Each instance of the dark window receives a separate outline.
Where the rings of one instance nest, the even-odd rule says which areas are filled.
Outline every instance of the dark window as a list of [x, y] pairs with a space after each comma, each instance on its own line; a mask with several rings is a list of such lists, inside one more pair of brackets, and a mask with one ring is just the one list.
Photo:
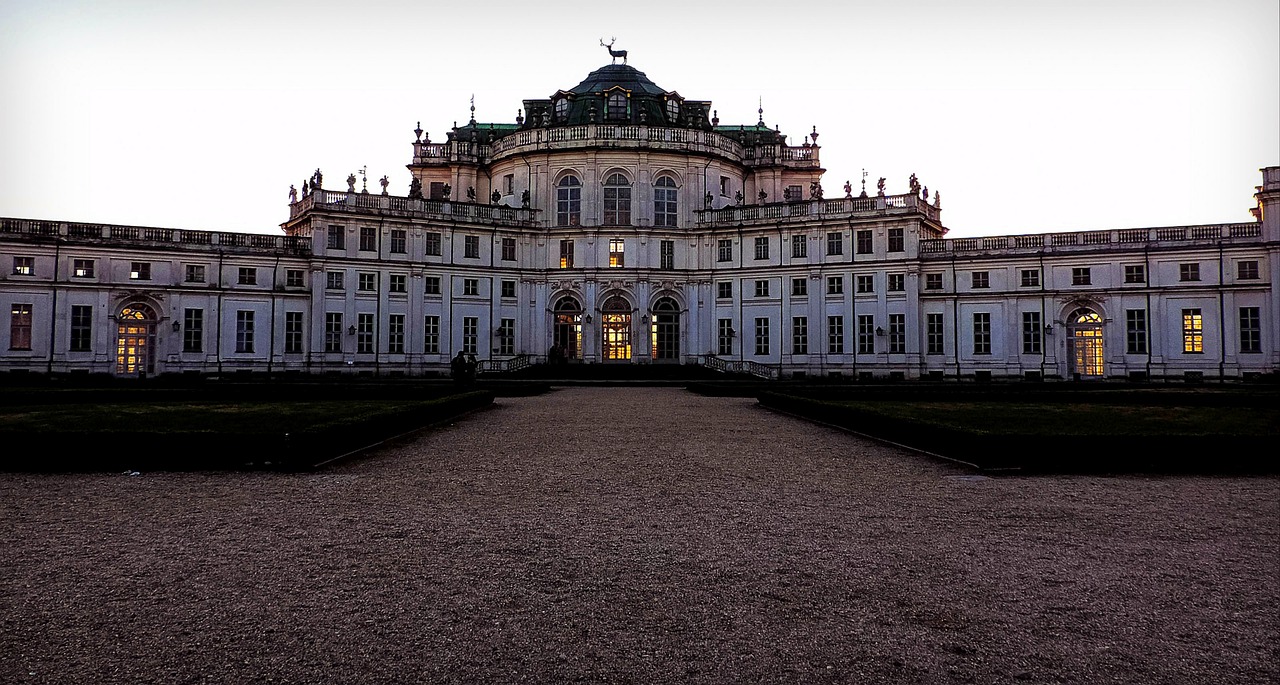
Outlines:
[[732, 282], [728, 281], [722, 281], [717, 283], [717, 299], [732, 299]]
[[357, 313], [357, 354], [372, 354], [375, 349], [375, 327], [374, 314], [370, 313]]
[[88, 305], [73, 305], [71, 311], [70, 352], [85, 352], [91, 350], [92, 330], [92, 321], [93, 307]]
[[755, 318], [755, 354], [761, 356], [770, 354], [770, 343], [769, 318]]
[[792, 349], [791, 353], [794, 355], [804, 355], [808, 354], [808, 340], [807, 317], [793, 317], [792, 322]]
[[770, 293], [769, 280], [765, 279], [766, 280], [756, 280], [754, 283], [754, 289], [755, 297], [769, 297]]
[[254, 318], [255, 312], [251, 310], [238, 310], [236, 314], [236, 353], [253, 353], [255, 350], [254, 331]]
[[95, 260], [89, 259], [73, 259], [73, 276], [79, 278], [92, 278], [95, 274]]
[[425, 240], [424, 249], [427, 256], [439, 256], [442, 254], [441, 239], [441, 234], [437, 232], [429, 232], [424, 235]]
[[843, 255], [843, 234], [840, 232], [829, 232], [827, 235], [827, 255]]
[[297, 269], [287, 269], [286, 272], [285, 287], [304, 287], [304, 271]]
[[874, 293], [874, 275], [857, 275], [855, 280], [857, 293]]
[[901, 252], [905, 250], [904, 243], [904, 228], [889, 228], [887, 234], [887, 252]]
[[359, 227], [359, 251], [377, 251], [377, 240], [376, 229], [373, 227]]
[[517, 283], [515, 280], [501, 280], [501, 297], [510, 299], [516, 297]]
[[661, 240], [659, 245], [660, 249], [660, 269], [667, 270], [674, 269], [674, 248], [675, 242], [671, 240]]
[[340, 271], [330, 271], [326, 273], [326, 289], [331, 290], [344, 290], [344, 274]]
[[976, 355], [987, 355], [991, 354], [991, 325], [989, 313], [973, 313], [973, 353]]
[[441, 295], [441, 278], [438, 276], [424, 276], [424, 293], [428, 295]]
[[873, 315], [857, 315], [857, 354], [874, 354], [874, 342], [875, 328]]
[[792, 289], [792, 296], [797, 297], [807, 296], [807, 278], [802, 276], [803, 277], [795, 277], [791, 279]]
[[379, 274], [371, 272], [362, 272], [358, 274], [358, 290], [362, 292], [376, 292], [378, 288], [377, 282]]
[[728, 239], [721, 239], [717, 241], [717, 262], [727, 262], [732, 261], [732, 241]]
[[403, 274], [390, 274], [389, 279], [388, 291], [391, 293], [407, 293], [407, 276]]
[[435, 315], [427, 315], [424, 319], [424, 339], [423, 354], [439, 354], [439, 343], [440, 325], [439, 316]]
[[990, 286], [989, 272], [985, 271], [974, 271], [971, 275], [971, 287], [975, 289], [980, 289], [989, 288]]
[[193, 308], [184, 309], [183, 334], [183, 352], [192, 353], [199, 353], [203, 351], [203, 309]]
[[298, 354], [304, 352], [303, 339], [304, 341], [303, 312], [293, 311], [285, 312], [284, 333], [284, 352], [290, 354]]
[[845, 354], [844, 337], [843, 316], [828, 316], [828, 354]]
[[1148, 350], [1147, 311], [1143, 309], [1128, 309], [1126, 313], [1126, 352], [1130, 354], [1146, 354]]
[[463, 326], [462, 349], [463, 353], [473, 354], [478, 351], [478, 317], [463, 317]]
[[151, 280], [151, 264], [146, 262], [131, 262], [130, 280]]
[[403, 254], [407, 253], [407, 232], [402, 229], [392, 229], [390, 232], [390, 239], [389, 252], [393, 254]]
[[480, 258], [480, 243], [479, 236], [469, 235], [464, 236], [464, 258]]
[[864, 229], [856, 231], [856, 243], [855, 250], [857, 254], [871, 254], [873, 251], [873, 231], [868, 229]]
[[827, 279], [827, 295], [836, 295], [843, 294], [843, 276], [829, 276]]
[[1091, 269], [1088, 267], [1076, 267], [1072, 269], [1072, 284], [1078, 286], [1091, 285]]
[[345, 228], [341, 226], [330, 225], [328, 230], [327, 239], [327, 249], [336, 250], [344, 249]]
[[663, 176], [656, 181], [654, 192], [654, 204], [655, 226], [664, 227], [675, 227], [677, 223], [677, 217], [678, 207], [677, 203], [678, 195], [675, 181], [671, 177]]
[[1200, 281], [1200, 267], [1199, 263], [1182, 263], [1179, 265], [1180, 281], [1189, 282]]
[[1022, 312], [1022, 353], [1027, 354], [1040, 354], [1042, 350], [1042, 338], [1043, 332], [1040, 312]]
[[1124, 283], [1146, 283], [1146, 270], [1145, 265], [1124, 265]]
[[943, 287], [943, 274], [939, 273], [927, 273], [925, 276], [925, 290], [941, 290]]
[[891, 274], [893, 273], [887, 275], [887, 291], [892, 292], [900, 292], [905, 291], [905, 274]]
[[631, 187], [626, 177], [618, 173], [609, 175], [604, 187], [604, 224], [612, 226], [631, 224]]
[[501, 249], [502, 247], [502, 261], [516, 261], [516, 238], [502, 238]]
[[732, 319], [718, 319], [717, 348], [717, 354], [722, 355], [728, 355], [732, 354], [732, 343], [735, 333], [732, 327]]
[[906, 352], [906, 335], [905, 314], [888, 314], [889, 336], [889, 347], [888, 352], [892, 354], [901, 354]]
[[934, 354], [938, 355], [943, 354], [944, 348], [944, 329], [943, 314], [939, 313], [930, 313], [926, 315], [926, 354]]
[[807, 258], [807, 237], [803, 235], [792, 235], [792, 258], [795, 259]]
[[388, 318], [387, 339], [387, 352], [390, 354], [403, 354], [405, 347], [405, 314], [390, 314]]
[[444, 182], [430, 182], [429, 189], [429, 196], [431, 200], [444, 200], [448, 199], [450, 193], [446, 189], [447, 184]]
[[1258, 353], [1262, 352], [1261, 343], [1261, 320], [1259, 307], [1240, 307], [1239, 312], [1240, 353]]
[[577, 177], [572, 175], [567, 175], [559, 181], [557, 189], [557, 226], [576, 226], [580, 225], [581, 205], [581, 183]]
[[470, 296], [479, 296], [479, 279], [471, 278], [463, 278], [463, 295]]
[[1250, 260], [1248, 261], [1239, 261], [1237, 267], [1237, 280], [1254, 280], [1259, 278], [1259, 265], [1257, 261]]
[[324, 348], [326, 353], [341, 353], [343, 350], [343, 332], [342, 328], [343, 318], [343, 313], [330, 312], [325, 314], [325, 329]]
[[185, 282], [190, 283], [204, 283], [206, 279], [206, 269], [205, 265], [189, 264], [185, 266]]
[[609, 120], [618, 121], [627, 119], [627, 97], [624, 93], [618, 92], [614, 92], [607, 98], [607, 110], [606, 115]]
[[1038, 287], [1040, 284], [1040, 271], [1037, 269], [1023, 269], [1020, 273], [1022, 287]]
[[238, 267], [238, 277], [237, 281], [239, 285], [256, 285], [256, 278], [257, 272], [256, 268], [250, 267]]
[[769, 259], [769, 241], [768, 237], [756, 237], [754, 241], [755, 253], [755, 259], [760, 260]]

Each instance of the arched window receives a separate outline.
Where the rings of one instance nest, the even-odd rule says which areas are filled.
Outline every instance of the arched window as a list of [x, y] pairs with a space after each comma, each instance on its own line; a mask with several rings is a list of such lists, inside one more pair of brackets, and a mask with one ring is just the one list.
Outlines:
[[555, 120], [560, 123], [566, 122], [568, 117], [569, 103], [568, 98], [561, 98], [555, 101]]
[[627, 120], [627, 98], [625, 94], [621, 92], [615, 92], [608, 97], [607, 104], [607, 119], [612, 121]]
[[603, 224], [608, 225], [631, 225], [631, 188], [627, 178], [618, 172], [610, 175], [606, 181], [604, 189], [604, 213]]
[[144, 304], [133, 304], [122, 309], [117, 319], [117, 347], [116, 370], [120, 374], [154, 373], [154, 356], [157, 316], [152, 308]]
[[555, 313], [553, 333], [553, 344], [559, 347], [564, 359], [582, 359], [582, 306], [575, 298], [566, 295], [557, 300], [555, 307]]
[[671, 297], [663, 297], [656, 302], [652, 308], [654, 314], [651, 326], [651, 355], [654, 360], [678, 360], [680, 332], [679, 321], [679, 306]]
[[581, 183], [577, 177], [571, 174], [565, 176], [559, 181], [557, 189], [557, 226], [580, 226], [581, 200]]
[[668, 176], [662, 176], [655, 181], [654, 196], [654, 225], [662, 227], [675, 227], [677, 223], [677, 192], [675, 180]]
[[1099, 377], [1104, 376], [1104, 334], [1103, 330], [1104, 320], [1098, 313], [1091, 309], [1082, 307], [1073, 311], [1067, 319], [1070, 350], [1070, 358], [1073, 376], [1080, 378]]
[[602, 353], [604, 361], [626, 361], [631, 359], [632, 346], [631, 335], [631, 306], [626, 300], [618, 296], [612, 296], [601, 307], [601, 323]]

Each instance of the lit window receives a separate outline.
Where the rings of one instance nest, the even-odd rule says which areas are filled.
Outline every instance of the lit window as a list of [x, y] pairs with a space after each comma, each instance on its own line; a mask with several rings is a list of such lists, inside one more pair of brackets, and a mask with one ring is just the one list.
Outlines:
[[146, 262], [132, 262], [130, 270], [130, 280], [151, 280], [151, 264]]
[[604, 189], [604, 224], [610, 226], [631, 225], [631, 188], [629, 182], [622, 174], [614, 173], [607, 178]]
[[73, 276], [79, 278], [92, 278], [95, 274], [95, 261], [91, 259], [75, 259], [73, 262]]
[[609, 267], [614, 268], [620, 268], [625, 266], [624, 249], [624, 239], [615, 239], [609, 240]]
[[13, 275], [24, 275], [29, 276], [34, 274], [34, 257], [13, 257]]
[[574, 241], [569, 239], [562, 239], [560, 242], [560, 268], [565, 269], [574, 267]]
[[557, 189], [557, 226], [580, 226], [581, 204], [581, 183], [575, 175], [567, 175], [559, 181]]
[[1196, 354], [1203, 353], [1203, 319], [1201, 309], [1181, 309], [1182, 319], [1182, 326], [1184, 342], [1184, 353]]

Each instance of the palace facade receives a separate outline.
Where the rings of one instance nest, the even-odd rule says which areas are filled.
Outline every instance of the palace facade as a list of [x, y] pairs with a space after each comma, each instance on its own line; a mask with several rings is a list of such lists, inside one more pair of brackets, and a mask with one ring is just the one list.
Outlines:
[[515, 123], [466, 123], [438, 143], [416, 131], [407, 196], [356, 191], [353, 175], [344, 190], [327, 187], [319, 171], [291, 203], [281, 236], [18, 219], [0, 219], [0, 351], [0, 369], [12, 372], [97, 373], [130, 376], [170, 373], [366, 373], [382, 375], [439, 375], [458, 351], [477, 355], [489, 371], [542, 362], [552, 347], [576, 364], [700, 364], [770, 377], [835, 376], [866, 378], [1242, 378], [1275, 371], [1280, 359], [1280, 167], [1263, 168], [1253, 222], [947, 239], [939, 199], [911, 179], [904, 194], [825, 191], [816, 129], [797, 146], [763, 123], [723, 126], [711, 104], [662, 89], [632, 66], [611, 64], [547, 98], [527, 100]]

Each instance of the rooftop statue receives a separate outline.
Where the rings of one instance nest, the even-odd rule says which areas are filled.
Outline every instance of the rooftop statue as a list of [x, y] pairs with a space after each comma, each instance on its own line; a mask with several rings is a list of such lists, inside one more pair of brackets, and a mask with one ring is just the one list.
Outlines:
[[611, 42], [606, 45], [601, 37], [600, 44], [601, 46], [606, 48], [613, 59], [612, 63], [616, 65], [616, 60], [619, 56], [624, 60], [624, 64], [627, 64], [627, 56], [628, 52], [625, 50], [620, 50], [616, 51], [611, 48], [616, 41], [616, 37], [611, 37]]

